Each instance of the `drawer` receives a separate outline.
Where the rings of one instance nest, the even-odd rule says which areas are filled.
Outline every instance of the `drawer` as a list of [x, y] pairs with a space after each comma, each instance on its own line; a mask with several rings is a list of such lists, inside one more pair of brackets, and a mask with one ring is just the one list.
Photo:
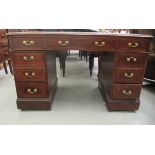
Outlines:
[[125, 69], [119, 68], [118, 70], [117, 68], [114, 76], [114, 79], [115, 83], [142, 83], [144, 74], [143, 69]]
[[15, 77], [16, 81], [22, 81], [37, 82], [45, 82], [47, 81], [45, 68], [41, 67], [34, 68], [30, 67], [15, 67], [14, 70]]
[[140, 68], [145, 66], [147, 62], [149, 54], [147, 53], [118, 53], [117, 52], [115, 61], [116, 63], [116, 67], [125, 68], [130, 68], [134, 67], [136, 68]]
[[141, 89], [141, 85], [139, 84], [114, 84], [112, 98], [115, 99], [138, 99], [140, 95]]
[[145, 52], [149, 50], [150, 40], [147, 38], [124, 38], [117, 40], [119, 41], [118, 44], [118, 49], [126, 51], [135, 51], [133, 52], [137, 51], [140, 51]]
[[98, 37], [94, 37], [96, 38], [81, 38], [80, 40], [82, 48], [83, 47], [85, 47], [85, 50], [94, 50], [98, 51], [107, 50], [112, 50], [112, 52], [115, 48], [115, 43], [116, 43], [114, 39], [110, 38]]
[[17, 82], [16, 84], [17, 92], [17, 96], [20, 98], [26, 98], [41, 97], [48, 97], [48, 88], [47, 83], [21, 83]]
[[40, 37], [14, 37], [9, 40], [9, 41], [11, 49], [18, 50], [34, 50], [32, 49], [37, 50], [42, 49], [44, 45], [43, 43], [43, 39]]
[[21, 52], [23, 53], [14, 53], [12, 54], [13, 60], [12, 58], [14, 66], [33, 66], [38, 67], [45, 66], [45, 55], [42, 53], [25, 53]]
[[68, 48], [71, 49], [78, 49], [78, 48], [80, 45], [79, 39], [77, 38], [75, 38], [70, 36], [64, 37], [66, 36], [61, 37], [63, 36], [56, 36], [54, 37], [46, 37], [46, 39], [45, 44], [46, 48], [51, 48], [55, 50], [67, 50]]
[[114, 50], [115, 46], [115, 41], [111, 38], [97, 37], [93, 38], [87, 37], [81, 37], [77, 38], [70, 36], [64, 37], [66, 36], [57, 36], [55, 37], [46, 37], [45, 45], [47, 48], [51, 48], [56, 50], [61, 49], [61, 50], [65, 50], [69, 48], [70, 49], [89, 50], [94, 50], [98, 51], [107, 50]]

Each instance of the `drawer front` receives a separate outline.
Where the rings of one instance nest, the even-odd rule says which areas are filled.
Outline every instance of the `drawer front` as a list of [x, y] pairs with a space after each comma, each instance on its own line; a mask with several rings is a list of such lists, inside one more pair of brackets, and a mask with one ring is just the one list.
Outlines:
[[30, 67], [29, 68], [25, 67], [15, 67], [14, 70], [15, 77], [16, 81], [22, 81], [37, 82], [45, 82], [47, 81], [46, 77], [46, 73], [45, 68], [41, 67], [34, 68]]
[[84, 38], [80, 39], [81, 45], [83, 48], [84, 46], [86, 51], [86, 49], [89, 50], [94, 50], [98, 51], [107, 50], [114, 50], [115, 48], [115, 42], [114, 40], [110, 38], [106, 38], [102, 37], [103, 38], [99, 37], [101, 38], [95, 37], [97, 38], [91, 38], [93, 39], [88, 38]]
[[149, 54], [147, 53], [120, 53], [118, 54], [117, 52], [116, 57], [116, 67], [125, 68], [130, 68], [134, 67], [136, 68], [140, 68], [145, 66], [147, 62]]
[[46, 39], [45, 44], [46, 48], [50, 48], [58, 50], [62, 49], [60, 50], [65, 50], [69, 48], [70, 49], [77, 49], [79, 47], [80, 43], [79, 44], [79, 39], [76, 39], [72, 37], [67, 36], [69, 37], [61, 37], [55, 36], [57, 37], [46, 37]]
[[47, 83], [18, 83], [20, 82], [16, 83], [17, 91], [17, 96], [20, 98], [26, 98], [41, 97], [48, 97], [48, 90]]
[[63, 49], [61, 50], [71, 49], [88, 50], [94, 50], [98, 51], [107, 50], [114, 50], [115, 46], [115, 41], [113, 39], [109, 38], [100, 37], [92, 38], [82, 37], [76, 38], [69, 36], [66, 37], [62, 36], [64, 37], [59, 36], [61, 37], [55, 36], [57, 37], [46, 37], [45, 46], [48, 48], [50, 48], [58, 50]]
[[113, 91], [113, 96], [112, 94], [113, 99], [135, 99], [139, 98], [141, 89], [141, 85], [139, 84], [114, 84]]
[[43, 44], [43, 39], [40, 37], [14, 37], [13, 39], [12, 37], [10, 41], [9, 39], [11, 49], [18, 50], [37, 50], [42, 49], [44, 45]]
[[150, 43], [150, 40], [146, 38], [121, 38], [123, 39], [119, 39], [118, 48], [118, 49], [127, 51], [131, 51], [135, 52], [136, 51], [140, 51], [144, 52], [148, 51]]
[[143, 71], [143, 69], [127, 69], [129, 68], [125, 69], [119, 68], [120, 69], [116, 69], [114, 81], [116, 83], [142, 83], [144, 74]]
[[12, 58], [14, 66], [35, 66], [37, 67], [41, 66], [45, 66], [45, 62], [44, 58], [45, 60], [44, 56], [45, 57], [43, 53], [13, 53], [12, 56], [13, 56], [13, 60]]

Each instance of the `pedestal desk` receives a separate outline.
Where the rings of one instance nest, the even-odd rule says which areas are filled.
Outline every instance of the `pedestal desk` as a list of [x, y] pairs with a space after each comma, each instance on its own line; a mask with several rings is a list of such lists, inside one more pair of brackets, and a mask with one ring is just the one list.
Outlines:
[[15, 33], [8, 33], [9, 42], [11, 55], [13, 63], [14, 74], [17, 94], [17, 107], [22, 110], [37, 109], [50, 109], [51, 107], [52, 100], [55, 94], [57, 86], [56, 59], [56, 52], [70, 50], [76, 50], [100, 52], [99, 61], [98, 85], [104, 98], [107, 107], [109, 111], [116, 110], [136, 110], [139, 108], [140, 100], [139, 101], [143, 79], [148, 58], [149, 53], [148, 52], [149, 47], [152, 36], [147, 35], [125, 34], [106, 34], [98, 32], [35, 32], [17, 32]]

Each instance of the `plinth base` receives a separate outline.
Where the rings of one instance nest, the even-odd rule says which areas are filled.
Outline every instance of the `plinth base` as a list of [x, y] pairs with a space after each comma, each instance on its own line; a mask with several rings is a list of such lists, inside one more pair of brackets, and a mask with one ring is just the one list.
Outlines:
[[103, 85], [99, 79], [98, 80], [98, 86], [103, 97], [105, 101], [107, 109], [110, 111], [134, 111], [138, 110], [140, 103], [139, 99], [135, 100], [115, 100], [111, 99], [105, 90]]
[[16, 102], [17, 102], [17, 108], [23, 110], [49, 110], [51, 109], [51, 105], [55, 95], [57, 88], [57, 79], [55, 83], [52, 87], [53, 88], [51, 92], [49, 97], [47, 98], [18, 98]]

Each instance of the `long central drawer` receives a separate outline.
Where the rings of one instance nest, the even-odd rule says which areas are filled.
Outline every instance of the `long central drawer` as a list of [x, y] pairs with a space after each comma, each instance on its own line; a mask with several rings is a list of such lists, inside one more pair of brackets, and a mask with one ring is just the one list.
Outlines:
[[80, 36], [77, 38], [76, 38], [72, 36], [55, 36], [49, 37], [51, 36], [41, 37], [30, 37], [26, 36], [28, 37], [13, 37], [10, 42], [11, 47], [15, 50], [49, 50], [47, 49], [54, 50], [64, 50], [68, 49], [91, 50], [101, 51], [108, 50], [114, 50], [116, 45], [116, 41], [114, 38], [108, 37], [100, 37], [96, 36], [92, 38], [88, 36]]

